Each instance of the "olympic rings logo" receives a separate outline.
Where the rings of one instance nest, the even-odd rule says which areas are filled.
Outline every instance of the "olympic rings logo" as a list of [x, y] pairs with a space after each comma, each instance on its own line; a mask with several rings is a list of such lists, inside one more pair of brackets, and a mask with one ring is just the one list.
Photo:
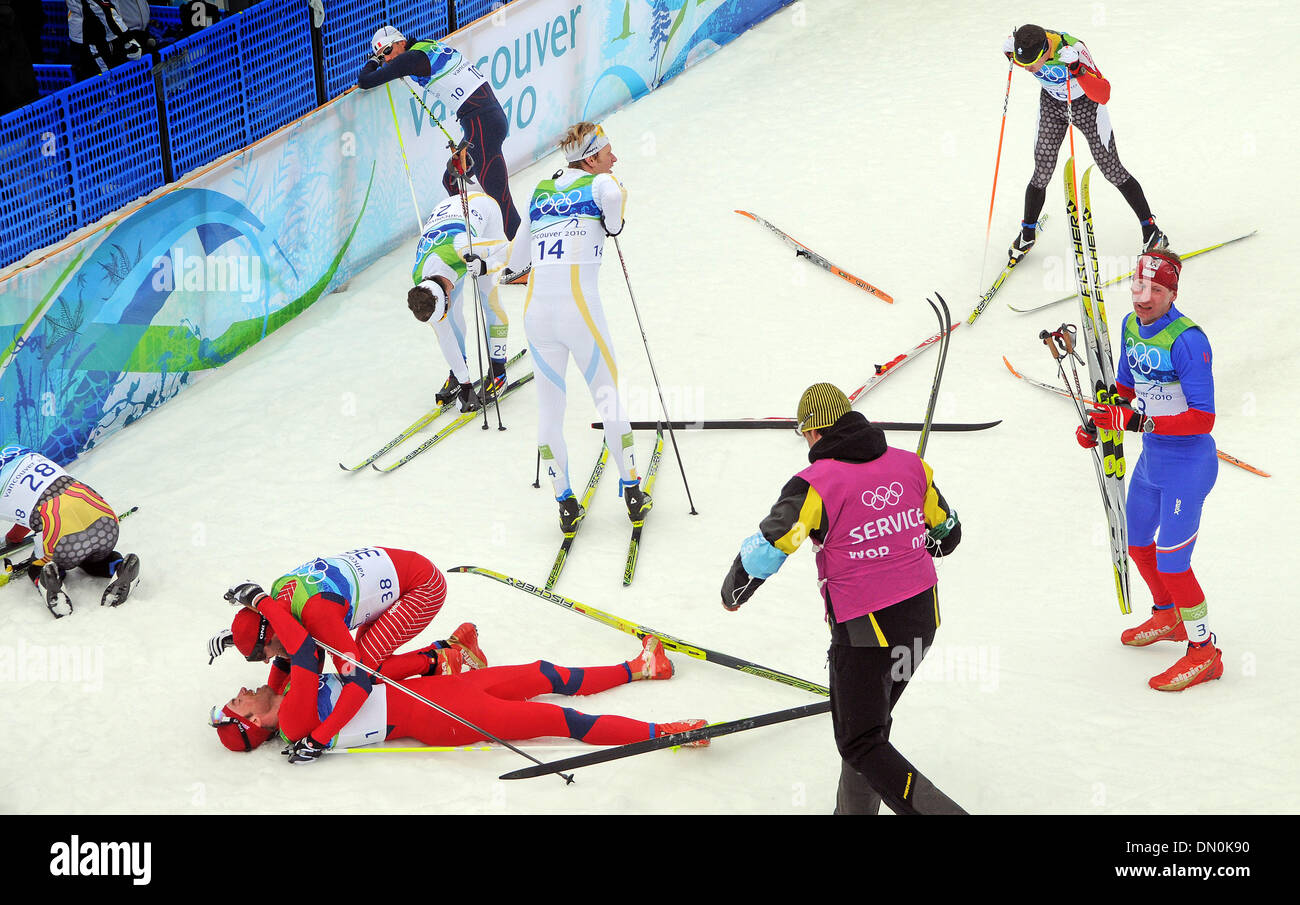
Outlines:
[[1129, 339], [1126, 343], [1125, 350], [1130, 367], [1144, 375], [1149, 375], [1158, 370], [1161, 360], [1159, 349], [1146, 346], [1146, 344]]
[[535, 197], [533, 207], [538, 214], [545, 215], [554, 214], [560, 216], [566, 216], [572, 210], [573, 206], [582, 200], [582, 192], [578, 189], [573, 189], [566, 193], [544, 194]]
[[899, 503], [903, 494], [903, 488], [899, 482], [894, 482], [887, 487], [880, 486], [873, 491], [864, 491], [861, 498], [864, 505], [876, 510], [895, 505]]

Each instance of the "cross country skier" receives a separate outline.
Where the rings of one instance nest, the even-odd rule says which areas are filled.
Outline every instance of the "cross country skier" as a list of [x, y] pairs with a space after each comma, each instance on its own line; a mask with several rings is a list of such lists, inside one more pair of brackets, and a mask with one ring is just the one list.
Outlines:
[[139, 582], [140, 559], [133, 553], [123, 556], [114, 549], [119, 537], [119, 523], [114, 511], [93, 489], [79, 482], [53, 461], [23, 446], [13, 445], [0, 449], [0, 519], [16, 522], [4, 539], [11, 545], [33, 534], [33, 556], [24, 566], [38, 593], [56, 619], [71, 614], [73, 605], [63, 586], [68, 569], [79, 567], [91, 575], [110, 579], [101, 597], [101, 605], [115, 607], [125, 602]]
[[[416, 260], [412, 273], [413, 287], [408, 293], [408, 306], [418, 321], [431, 323], [450, 370], [446, 383], [435, 395], [439, 405], [459, 398], [461, 412], [478, 410], [481, 401], [473, 390], [466, 357], [465, 341], [467, 333], [463, 302], [468, 278], [475, 280], [488, 332], [490, 372], [483, 394], [484, 401], [505, 387], [508, 322], [493, 275], [499, 271], [510, 251], [497, 202], [485, 193], [472, 176], [464, 182], [466, 197], [463, 203], [458, 189], [436, 206], [427, 221], [416, 249]], [[446, 165], [458, 181], [469, 168], [466, 151], [458, 151]], [[466, 232], [465, 202], [468, 206], [470, 233]]]
[[882, 798], [895, 814], [961, 814], [966, 813], [918, 771], [889, 741], [892, 711], [934, 639], [939, 622], [936, 571], [931, 557], [948, 555], [960, 542], [962, 526], [933, 483], [930, 467], [914, 453], [888, 446], [882, 431], [852, 409], [848, 398], [832, 384], [818, 383], [804, 391], [797, 409], [798, 429], [808, 444], [810, 466], [788, 481], [757, 534], [745, 540], [722, 587], [722, 605], [731, 612], [739, 608], [807, 537], [814, 540], [820, 589], [830, 630], [830, 696], [835, 740], [842, 759], [836, 813], [876, 815]]
[[293, 744], [289, 764], [311, 763], [329, 748], [361, 746], [392, 738], [413, 738], [429, 746], [456, 746], [484, 740], [486, 736], [388, 684], [400, 684], [497, 737], [508, 741], [549, 736], [568, 737], [599, 745], [624, 744], [705, 726], [703, 719], [654, 724], [614, 715], [590, 715], [559, 705], [526, 700], [544, 694], [588, 695], [641, 679], [669, 679], [674, 669], [656, 636], [646, 636], [641, 655], [631, 661], [608, 667], [567, 668], [539, 660], [530, 664], [492, 667], [458, 676], [435, 676], [378, 684], [363, 709], [345, 714], [340, 704], [346, 692], [346, 678], [322, 674], [324, 659], [308, 634], [297, 624], [280, 625], [291, 659], [291, 679], [282, 692], [265, 685], [255, 690], [244, 689], [210, 717], [224, 746], [235, 751], [249, 751], [278, 731], [284, 740]]
[[1168, 247], [1168, 237], [1158, 228], [1140, 184], [1121, 164], [1106, 105], [1110, 95], [1110, 83], [1104, 79], [1083, 42], [1063, 32], [1047, 31], [1038, 25], [1025, 24], [1005, 39], [1002, 50], [1010, 60], [1033, 75], [1041, 85], [1034, 158], [1034, 170], [1026, 190], [1021, 231], [1008, 249], [1011, 262], [1016, 263], [1035, 245], [1038, 220], [1070, 118], [1086, 137], [1094, 160], [1107, 180], [1116, 186], [1138, 218], [1142, 230], [1142, 250]]
[[[1169, 669], [1149, 680], [1150, 687], [1163, 691], [1178, 691], [1223, 676], [1222, 653], [1207, 625], [1207, 602], [1190, 566], [1204, 501], [1215, 483], [1218, 470], [1217, 448], [1210, 433], [1215, 420], [1211, 346], [1203, 330], [1174, 307], [1182, 261], [1171, 251], [1157, 250], [1139, 256], [1132, 283], [1133, 312], [1126, 316], [1122, 329], [1124, 351], [1116, 377], [1116, 389], [1132, 406], [1095, 404], [1089, 418], [1098, 429], [1143, 432], [1142, 452], [1129, 478], [1126, 512], [1130, 556], [1154, 596], [1153, 616], [1141, 625], [1122, 633], [1122, 643], [1140, 648], [1161, 640], [1188, 642], [1186, 653]], [[1076, 432], [1081, 446], [1096, 446], [1096, 437], [1080, 426]]]
[[[283, 661], [294, 647], [280, 638], [286, 626], [298, 626], [292, 633], [306, 632], [371, 670], [399, 676], [412, 674], [409, 661], [381, 668], [400, 646], [415, 637], [433, 620], [445, 601], [446, 583], [442, 573], [425, 557], [416, 552], [370, 546], [334, 556], [313, 559], [274, 581], [269, 596], [256, 582], [246, 581], [228, 589], [224, 598], [243, 607], [233, 619], [229, 639], [220, 634], [210, 641], [211, 654], [233, 645], [251, 662], [278, 659], [268, 679], [278, 691], [287, 677]], [[351, 668], [341, 659], [335, 666], [346, 675], [338, 709], [344, 722], [362, 706], [372, 690], [371, 676]], [[439, 654], [441, 669], [450, 669], [446, 656], [458, 661], [467, 656], [471, 667], [486, 665], [471, 623], [456, 630], [473, 636], [453, 635], [449, 642], [461, 654]]]
[[563, 427], [566, 398], [566, 374], [571, 354], [585, 380], [604, 425], [605, 441], [620, 471], [620, 488], [632, 522], [642, 521], [653, 505], [641, 486], [635, 463], [633, 436], [618, 386], [617, 365], [597, 286], [606, 236], [617, 236], [623, 228], [627, 192], [611, 171], [617, 159], [601, 126], [585, 121], [570, 127], [560, 142], [568, 167], [540, 183], [533, 192], [529, 210], [529, 229], [515, 238], [510, 257], [511, 271], [530, 259], [533, 272], [525, 301], [525, 328], [538, 376], [538, 442], [542, 463], [553, 484], [563, 533], [571, 533], [586, 513], [572, 492]]
[[[521, 220], [511, 196], [505, 159], [502, 146], [509, 129], [509, 122], [487, 78], [465, 57], [452, 47], [434, 40], [408, 39], [394, 26], [383, 26], [374, 34], [371, 45], [372, 55], [361, 71], [357, 84], [361, 89], [372, 89], [393, 80], [408, 77], [422, 86], [455, 115], [463, 131], [462, 147], [467, 143], [474, 148], [474, 160], [469, 175], [474, 176], [499, 206], [507, 239], [513, 239]], [[443, 175], [443, 184], [448, 194], [455, 194], [457, 189], [449, 173]]]

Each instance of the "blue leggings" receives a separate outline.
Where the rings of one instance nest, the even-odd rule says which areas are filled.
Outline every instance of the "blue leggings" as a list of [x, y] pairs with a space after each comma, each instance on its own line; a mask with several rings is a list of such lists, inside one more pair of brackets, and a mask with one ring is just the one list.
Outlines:
[[[485, 84], [476, 89], [456, 113], [465, 137], [473, 146], [470, 155], [473, 161], [469, 174], [478, 180], [484, 191], [498, 203], [501, 211], [506, 239], [512, 240], [522, 220], [514, 204], [509, 187], [509, 176], [502, 148], [509, 129], [507, 117], [489, 86]], [[449, 174], [444, 172], [443, 184], [448, 194], [453, 195], [458, 191]]]
[[1141, 547], [1157, 542], [1157, 570], [1162, 573], [1181, 573], [1191, 568], [1190, 560], [1198, 533], [1203, 504], [1217, 478], [1218, 462], [1212, 438], [1203, 434], [1205, 442], [1166, 444], [1144, 437], [1144, 447], [1129, 481], [1126, 512], [1129, 545]]

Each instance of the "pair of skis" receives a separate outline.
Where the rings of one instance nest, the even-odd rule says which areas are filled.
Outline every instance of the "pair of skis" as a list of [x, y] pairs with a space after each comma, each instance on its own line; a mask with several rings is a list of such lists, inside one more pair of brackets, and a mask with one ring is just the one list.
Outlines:
[[[548, 591], [557, 583], [578, 532], [586, 518], [585, 513], [583, 518], [575, 525], [572, 531], [565, 532], [544, 589]], [[633, 522], [623, 577], [623, 586], [629, 586], [633, 580], [639, 555], [640, 542], [644, 523], [644, 519]], [[606, 466], [610, 452], [607, 444], [602, 441], [601, 451], [580, 501], [584, 513], [588, 510]], [[662, 457], [664, 442], [663, 429], [657, 430], [655, 445], [646, 472], [644, 490], [648, 495], [652, 491]]]
[[[439, 405], [423, 415], [369, 456], [356, 465], [348, 466], [340, 462], [339, 467], [346, 472], [357, 472], [369, 466], [380, 472], [390, 472], [400, 467], [468, 424], [478, 416], [477, 412], [460, 413], [453, 422], [394, 464], [382, 467], [374, 463], [413, 436], [433, 423], [443, 414], [457, 407], [457, 401], [453, 400]], [[506, 386], [499, 395], [501, 399], [533, 379], [532, 372]], [[524, 348], [507, 361], [508, 368], [520, 360], [527, 352]], [[482, 383], [481, 379], [474, 381], [474, 391], [480, 391]]]
[[[1092, 165], [1086, 169], [1082, 181], [1082, 209], [1076, 187], [1074, 157], [1067, 159], [1064, 175], [1064, 185], [1080, 304], [1080, 313], [1089, 386], [1083, 389], [1089, 402], [1118, 404], [1124, 400], [1112, 391], [1116, 378], [1092, 221], [1089, 188]], [[1122, 431], [1100, 430], [1098, 436], [1100, 446], [1093, 451], [1108, 527], [1113, 575], [1120, 609], [1123, 614], [1131, 613], [1124, 476], [1126, 470]], [[1088, 256], [1085, 260], [1083, 239], [1086, 234]], [[1081, 407], [1084, 399], [1077, 399]]]
[[[641, 639], [650, 636], [657, 637], [665, 649], [804, 690], [825, 697], [829, 695], [828, 687], [737, 657], [708, 649], [622, 618], [496, 571], [476, 566], [456, 566], [447, 571], [474, 574], [492, 579]], [[727, 722], [712, 724], [698, 729], [586, 753], [546, 764], [527, 767], [502, 775], [500, 779], [523, 779], [610, 761], [652, 751], [828, 712], [830, 701], [820, 701], [793, 708]]]

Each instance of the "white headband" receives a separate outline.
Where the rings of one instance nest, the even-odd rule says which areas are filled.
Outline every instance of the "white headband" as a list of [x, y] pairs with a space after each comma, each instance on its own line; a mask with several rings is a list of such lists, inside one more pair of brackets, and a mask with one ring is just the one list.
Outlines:
[[416, 285], [424, 288], [432, 294], [436, 303], [442, 301], [446, 298], [446, 294], [440, 284], [434, 279], [430, 277], [423, 280]]
[[601, 126], [597, 125], [595, 131], [584, 141], [565, 152], [566, 161], [571, 164], [576, 163], [598, 152], [610, 143]]

